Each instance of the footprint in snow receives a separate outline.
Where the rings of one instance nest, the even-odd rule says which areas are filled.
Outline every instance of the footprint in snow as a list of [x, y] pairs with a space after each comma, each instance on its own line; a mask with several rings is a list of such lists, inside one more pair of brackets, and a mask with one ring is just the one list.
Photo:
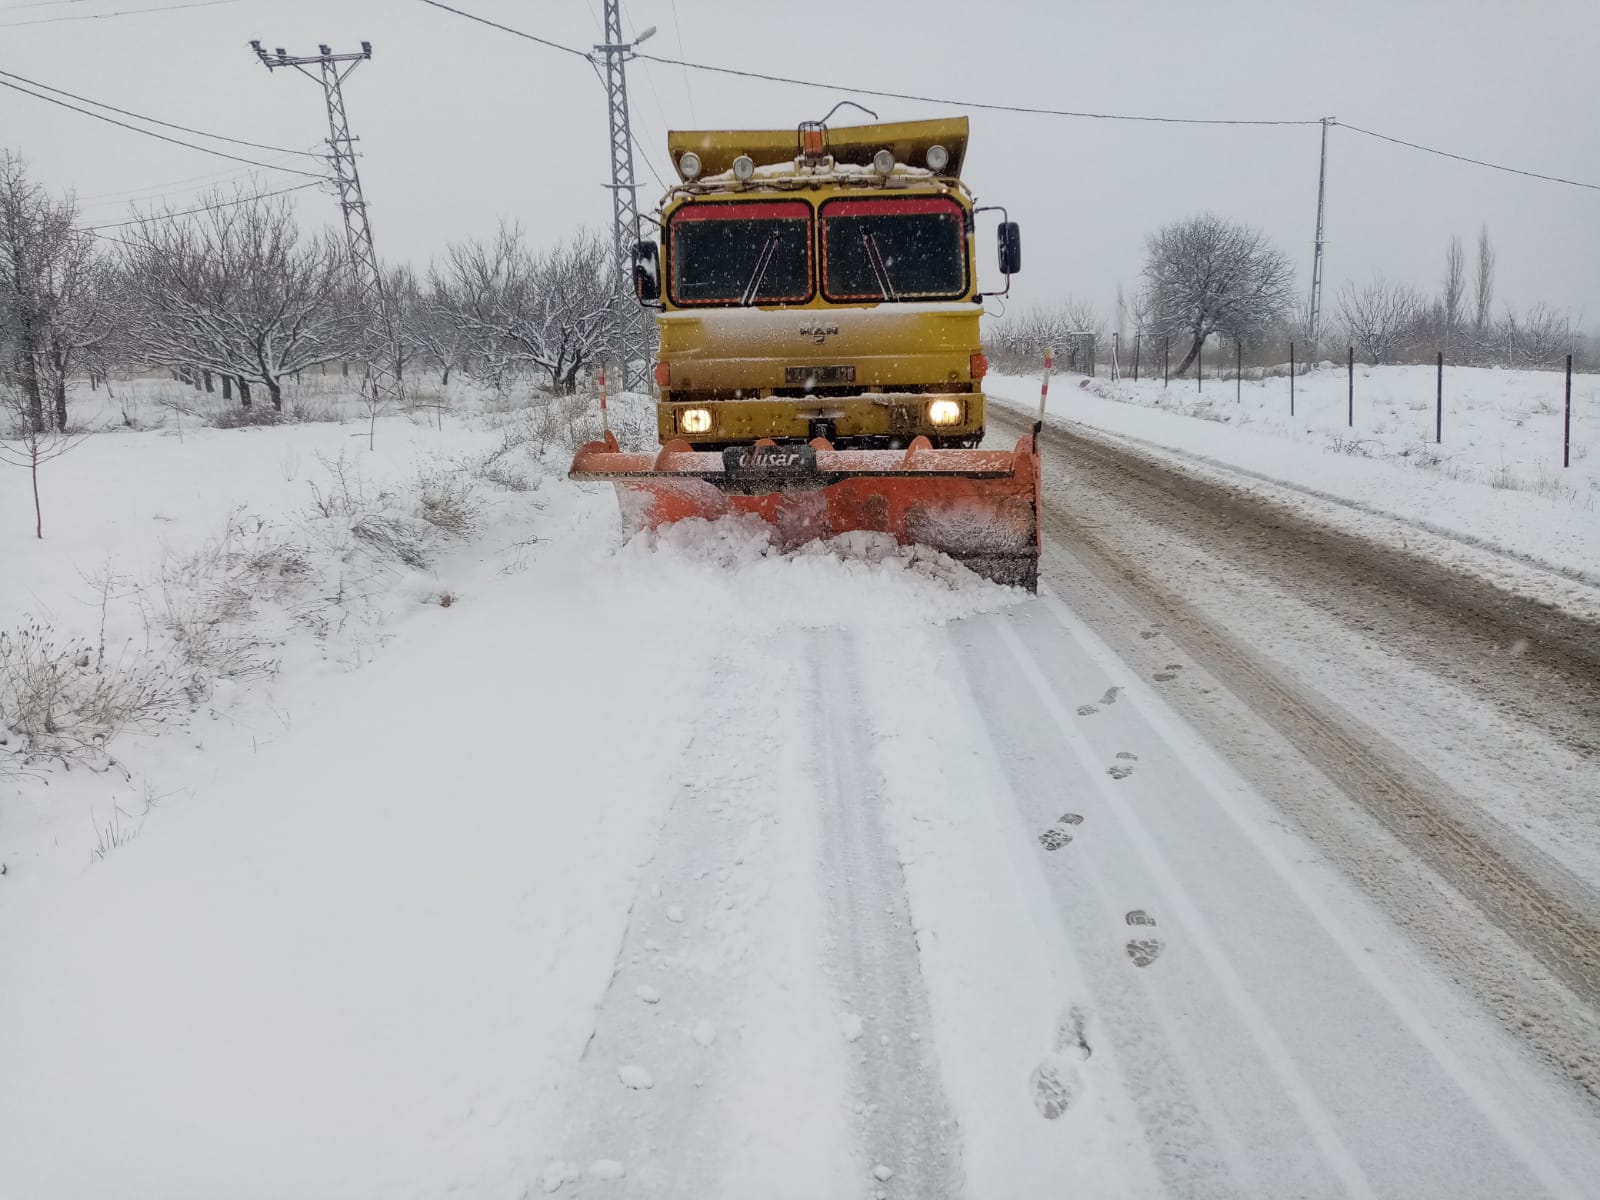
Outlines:
[[1159, 636], [1158, 631], [1152, 630], [1142, 630], [1140, 634], [1141, 639], [1148, 640]]
[[1164, 945], [1158, 938], [1151, 938], [1133, 939], [1126, 943], [1125, 951], [1136, 967], [1142, 968], [1151, 965], [1161, 954]]
[[1132, 910], [1126, 914], [1125, 921], [1130, 926], [1156, 926], [1156, 920], [1143, 910]]
[[1131, 761], [1138, 761], [1138, 756], [1134, 753], [1125, 751], [1116, 753], [1115, 757], [1120, 760]]
[[1177, 678], [1177, 673], [1164, 671], [1154, 673], [1153, 677], [1156, 681], [1161, 682], [1171, 681]]
[[1067, 827], [1082, 824], [1083, 818], [1078, 814], [1070, 812], [1063, 814], [1057, 823], [1039, 835], [1038, 841], [1048, 851], [1055, 851], [1071, 843], [1074, 837]]
[[1071, 843], [1074, 836], [1065, 828], [1054, 824], [1039, 835], [1038, 840], [1046, 851], [1056, 851]]
[[1055, 1120], [1064, 1115], [1084, 1091], [1083, 1063], [1090, 1057], [1091, 1049], [1085, 1037], [1086, 1018], [1081, 1009], [1073, 1005], [1058, 1023], [1052, 1052], [1043, 1058], [1030, 1074], [1030, 1084], [1035, 1108], [1048, 1120]]
[[1080, 705], [1076, 710], [1077, 716], [1088, 716], [1096, 714], [1099, 710], [1098, 706], [1091, 704]]
[[1111, 686], [1103, 695], [1100, 700], [1100, 704], [1109, 706], [1115, 703], [1122, 689], [1120, 686]]
[[649, 1090], [653, 1088], [653, 1080], [649, 1073], [644, 1068], [634, 1065], [625, 1065], [618, 1068], [618, 1076], [621, 1083], [628, 1088], [635, 1090]]
[[1169, 663], [1165, 665], [1165, 670], [1175, 672], [1180, 671], [1184, 668], [1181, 663]]
[[1107, 768], [1106, 773], [1115, 780], [1121, 780], [1131, 776], [1134, 772], [1134, 767], [1126, 765], [1114, 765]]

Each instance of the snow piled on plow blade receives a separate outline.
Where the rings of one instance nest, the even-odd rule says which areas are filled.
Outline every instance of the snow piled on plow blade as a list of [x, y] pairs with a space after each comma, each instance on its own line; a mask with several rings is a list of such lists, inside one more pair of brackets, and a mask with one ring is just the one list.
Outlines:
[[714, 519], [691, 518], [634, 533], [616, 554], [630, 569], [630, 578], [646, 571], [653, 589], [670, 593], [705, 610], [718, 602], [701, 591], [713, 581], [723, 595], [733, 575], [738, 611], [726, 613], [716, 621], [763, 629], [811, 629], [861, 625], [896, 628], [935, 625], [1005, 608], [1021, 599], [1020, 593], [991, 583], [948, 555], [925, 546], [900, 544], [889, 534], [862, 530], [808, 542], [792, 549], [782, 547], [772, 526], [752, 514]]
[[1039, 472], [1031, 438], [1023, 438], [1012, 452], [985, 450], [935, 450], [921, 437], [906, 451], [837, 451], [821, 438], [805, 447], [777, 447], [768, 441], [720, 454], [695, 450], [676, 441], [657, 454], [623, 453], [609, 434], [606, 441], [585, 445], [575, 457], [569, 477], [580, 480], [610, 480], [616, 484], [625, 533], [664, 528], [685, 520], [751, 516], [770, 526], [774, 543], [782, 552], [854, 533], [884, 534], [898, 546], [922, 546], [960, 562], [989, 581], [1035, 589], [1039, 552]]

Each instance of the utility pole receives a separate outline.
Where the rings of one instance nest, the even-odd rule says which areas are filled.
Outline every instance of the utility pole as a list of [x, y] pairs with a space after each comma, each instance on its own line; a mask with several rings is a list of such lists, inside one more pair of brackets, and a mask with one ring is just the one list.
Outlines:
[[372, 58], [371, 43], [363, 41], [359, 52], [334, 54], [328, 45], [320, 45], [316, 56], [292, 56], [280, 47], [269, 53], [257, 40], [249, 44], [269, 70], [292, 67], [323, 86], [329, 125], [329, 158], [342, 209], [352, 273], [368, 324], [368, 332], [380, 335], [382, 348], [370, 368], [369, 384], [374, 401], [399, 398], [402, 383], [397, 374], [399, 347], [385, 285], [375, 247], [357, 163], [354, 143], [360, 139], [351, 136], [341, 86], [358, 65]]
[[1322, 301], [1325, 194], [1328, 132], [1330, 125], [1337, 123], [1335, 118], [1325, 117], [1320, 119], [1321, 129], [1321, 145], [1314, 254], [1310, 300], [1309, 327], [1307, 331], [1311, 345], [1311, 362], [1316, 362], [1318, 355]]
[[620, 0], [605, 0], [605, 44], [595, 45], [592, 60], [603, 66], [608, 103], [611, 174], [610, 188], [613, 194], [615, 354], [623, 387], [638, 388], [645, 384], [645, 364], [650, 356], [650, 344], [643, 315], [635, 301], [632, 286], [632, 251], [639, 235], [632, 134], [629, 119], [624, 65], [634, 49], [656, 32], [652, 25], [630, 42], [622, 42]]

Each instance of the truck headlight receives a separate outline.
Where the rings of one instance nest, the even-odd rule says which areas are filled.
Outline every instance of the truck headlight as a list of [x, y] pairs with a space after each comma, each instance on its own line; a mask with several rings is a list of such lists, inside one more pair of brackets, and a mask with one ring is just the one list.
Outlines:
[[927, 412], [930, 423], [937, 426], [945, 426], [958, 424], [962, 419], [962, 406], [960, 402], [948, 399], [939, 399], [929, 403]]
[[712, 419], [710, 410], [703, 408], [689, 408], [678, 411], [678, 422], [680, 431], [693, 434], [699, 434], [709, 432], [711, 428]]

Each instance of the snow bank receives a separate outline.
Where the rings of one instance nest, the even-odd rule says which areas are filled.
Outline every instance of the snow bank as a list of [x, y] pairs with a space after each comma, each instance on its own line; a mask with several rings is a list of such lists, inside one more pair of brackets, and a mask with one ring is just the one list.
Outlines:
[[[1246, 380], [1237, 391], [1233, 380], [1179, 381], [1088, 380], [1067, 374], [1053, 380], [1049, 413], [1179, 459], [1185, 466], [1314, 510], [1322, 518], [1344, 524], [1547, 596], [1593, 609], [1592, 589], [1567, 587], [1570, 579], [1600, 586], [1600, 428], [1600, 377], [1574, 378], [1571, 468], [1561, 469], [1563, 376], [1552, 372], [1446, 368], [1443, 444], [1435, 445], [1435, 378], [1432, 368], [1356, 366], [1355, 425], [1348, 428], [1348, 381], [1343, 370], [1322, 370], [1296, 379], [1295, 415], [1289, 416], [1288, 379]], [[998, 404], [1032, 413], [1038, 403], [1038, 377], [989, 377], [988, 393]]]

